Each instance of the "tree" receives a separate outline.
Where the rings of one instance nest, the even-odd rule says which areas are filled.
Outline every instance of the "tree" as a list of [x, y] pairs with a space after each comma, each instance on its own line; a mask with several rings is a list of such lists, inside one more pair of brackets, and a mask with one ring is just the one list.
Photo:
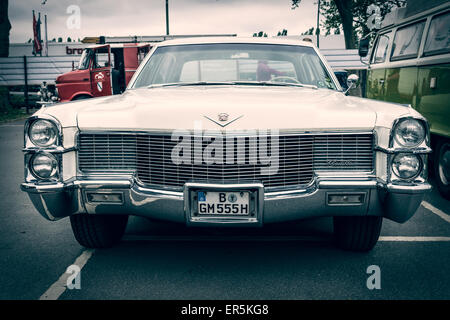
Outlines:
[[261, 31], [257, 33], [255, 33], [254, 32], [253, 37], [267, 37], [267, 34], [265, 32]]
[[[362, 37], [366, 35], [370, 32], [367, 23], [372, 14], [367, 12], [367, 8], [372, 4], [377, 5], [380, 9], [380, 14], [382, 18], [395, 7], [402, 7], [406, 2], [406, 0], [321, 0], [320, 11], [321, 14], [325, 19], [322, 25], [328, 35], [333, 30], [336, 35], [339, 31], [335, 31], [343, 29], [345, 44], [347, 49], [356, 49], [357, 37]], [[292, 0], [292, 8], [294, 9], [298, 7], [302, 0]]]
[[287, 29], [283, 29], [283, 30], [278, 32], [277, 35], [278, 36], [287, 36], [287, 31], [288, 33]]
[[306, 31], [300, 34], [303, 35], [313, 35], [314, 33], [314, 29], [316, 28], [312, 27]]
[[9, 53], [9, 35], [11, 27], [11, 25], [8, 16], [8, 0], [1, 0], [0, 3], [0, 57], [8, 57]]

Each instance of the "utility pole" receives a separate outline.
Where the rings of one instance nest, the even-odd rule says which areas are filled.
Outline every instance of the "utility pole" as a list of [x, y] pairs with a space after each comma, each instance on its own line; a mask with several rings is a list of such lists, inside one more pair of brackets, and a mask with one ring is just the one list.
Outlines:
[[169, 5], [168, 0], [165, 0], [166, 17], [166, 35], [167, 35], [171, 34], [169, 32], [169, 7], [168, 7]]
[[317, 38], [317, 46], [319, 49], [319, 45], [320, 29], [320, 0], [318, 0], [317, 18], [316, 34]]
[[45, 33], [44, 37], [45, 47], [44, 45], [45, 49], [45, 56], [49, 57], [48, 56], [48, 40], [47, 23], [47, 14], [45, 14], [44, 17], [44, 29]]
[[[44, 55], [48, 57], [48, 37], [47, 20], [47, 14], [45, 14], [44, 17], [44, 45], [43, 47], [44, 51]], [[42, 0], [41, 5], [44, 7], [47, 1], [47, 0]]]

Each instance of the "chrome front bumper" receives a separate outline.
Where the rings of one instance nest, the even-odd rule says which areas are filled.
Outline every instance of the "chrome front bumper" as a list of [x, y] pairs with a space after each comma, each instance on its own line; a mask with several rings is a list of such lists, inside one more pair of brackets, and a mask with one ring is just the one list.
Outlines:
[[[373, 179], [359, 180], [323, 180], [319, 178], [312, 185], [305, 189], [277, 192], [261, 192], [261, 216], [258, 225], [262, 224], [296, 220], [314, 217], [331, 216], [364, 216], [368, 215], [381, 216], [402, 223], [411, 218], [419, 206], [426, 192], [432, 187], [427, 183], [406, 186], [389, 184], [384, 184]], [[28, 193], [32, 202], [42, 216], [50, 220], [55, 220], [75, 214], [126, 214], [146, 217], [154, 219], [185, 223], [189, 225], [218, 225], [247, 226], [252, 224], [243, 222], [229, 223], [219, 220], [203, 220], [191, 221], [186, 213], [186, 205], [185, 196], [183, 192], [145, 188], [135, 183], [134, 178], [118, 180], [114, 179], [108, 180], [74, 180], [64, 183], [47, 184], [23, 183], [20, 188]], [[331, 194], [340, 194], [344, 195], [353, 193], [364, 194], [362, 204], [330, 204], [327, 197]], [[87, 196], [91, 192], [97, 194], [114, 195], [121, 200], [112, 202], [90, 201]]]

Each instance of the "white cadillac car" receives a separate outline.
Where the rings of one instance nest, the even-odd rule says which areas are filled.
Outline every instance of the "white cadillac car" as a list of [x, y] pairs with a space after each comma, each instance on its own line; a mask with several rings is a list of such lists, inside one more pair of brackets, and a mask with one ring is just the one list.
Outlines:
[[[378, 240], [383, 218], [403, 223], [412, 217], [430, 186], [427, 182], [427, 156], [430, 152], [428, 123], [418, 112], [407, 106], [347, 96], [321, 53], [309, 42], [276, 39], [197, 38], [162, 42], [154, 47], [140, 66], [124, 94], [44, 107], [28, 119], [25, 125], [25, 179], [20, 188], [28, 193], [39, 214], [51, 221], [69, 216], [75, 237], [81, 245], [94, 248], [109, 247], [121, 240], [129, 215], [181, 223], [189, 227], [262, 227], [266, 224], [326, 216], [333, 216], [336, 244], [346, 250], [365, 251], [372, 249]], [[351, 85], [357, 80], [351, 77]]]

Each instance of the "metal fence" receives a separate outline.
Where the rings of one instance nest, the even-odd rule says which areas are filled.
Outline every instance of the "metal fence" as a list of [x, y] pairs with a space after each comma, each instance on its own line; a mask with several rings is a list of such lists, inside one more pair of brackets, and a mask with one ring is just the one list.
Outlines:
[[360, 61], [360, 57], [357, 49], [322, 49], [321, 52], [323, 54], [330, 65], [334, 70], [363, 70], [367, 69], [367, 65], [366, 65]]
[[16, 57], [0, 58], [0, 85], [3, 86], [28, 85], [38, 85], [45, 81], [49, 83], [54, 83], [57, 76], [61, 74], [72, 70], [72, 61], [76, 60], [80, 57], [68, 56], [36, 57], [22, 56], [24, 57]]

